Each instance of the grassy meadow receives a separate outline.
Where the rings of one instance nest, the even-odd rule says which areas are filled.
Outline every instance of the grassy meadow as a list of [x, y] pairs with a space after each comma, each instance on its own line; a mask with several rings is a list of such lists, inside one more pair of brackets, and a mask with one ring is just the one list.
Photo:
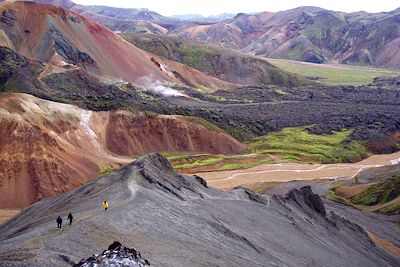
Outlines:
[[246, 151], [242, 154], [238, 155], [220, 155], [194, 154], [182, 153], [182, 155], [172, 154], [167, 153], [165, 154], [171, 161], [174, 167], [178, 170], [184, 172], [217, 171], [228, 170], [245, 169], [257, 166], [263, 164], [272, 164], [282, 162], [338, 163], [359, 161], [368, 156], [368, 151], [362, 143], [356, 142], [345, 142], [352, 132], [352, 130], [347, 130], [324, 135], [318, 135], [309, 133], [305, 127], [299, 127], [297, 128], [286, 128], [277, 132], [273, 132], [261, 137], [256, 138], [245, 143], [247, 147]]
[[371, 83], [374, 78], [380, 76], [389, 76], [394, 77], [400, 75], [400, 70], [379, 69], [370, 67], [349, 65], [329, 64], [319, 64], [296, 61], [277, 59], [268, 59], [269, 62], [278, 67], [295, 74], [309, 78], [311, 78], [322, 84], [333, 85], [363, 85]]

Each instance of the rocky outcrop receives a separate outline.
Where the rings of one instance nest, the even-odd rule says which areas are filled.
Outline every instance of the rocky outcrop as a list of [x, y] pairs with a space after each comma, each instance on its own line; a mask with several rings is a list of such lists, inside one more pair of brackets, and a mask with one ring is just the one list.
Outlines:
[[27, 65], [27, 60], [19, 55], [13, 52], [12, 50], [2, 46], [0, 46], [0, 86], [4, 85], [6, 81], [13, 77], [16, 71], [22, 68]]
[[86, 259], [82, 260], [74, 266], [77, 267], [111, 267], [115, 266], [138, 267], [144, 267], [151, 266], [148, 260], [147, 260], [141, 256], [141, 253], [134, 248], [128, 248], [124, 246], [118, 241], [115, 241], [108, 247], [109, 248], [99, 255], [94, 255]]
[[92, 67], [96, 67], [96, 63], [90, 55], [85, 52], [81, 51], [77, 48], [72, 45], [67, 39], [65, 39], [63, 35], [55, 26], [51, 25], [50, 28], [50, 32], [55, 44], [56, 53], [62, 56], [68, 63], [82, 67], [85, 69]]
[[326, 212], [322, 201], [320, 196], [318, 194], [314, 194], [311, 189], [311, 186], [304, 186], [299, 189], [295, 189], [291, 190], [285, 198], [288, 201], [293, 201], [299, 205], [301, 207], [307, 210], [311, 210], [314, 211], [323, 216], [326, 216]]
[[172, 167], [168, 160], [158, 153], [153, 153], [141, 158], [132, 164], [132, 166], [137, 166], [140, 170], [140, 183], [147, 183], [150, 188], [154, 188], [162, 191], [181, 200], [195, 199], [204, 197], [204, 193], [209, 190], [205, 180], [198, 176], [187, 176], [177, 173]]

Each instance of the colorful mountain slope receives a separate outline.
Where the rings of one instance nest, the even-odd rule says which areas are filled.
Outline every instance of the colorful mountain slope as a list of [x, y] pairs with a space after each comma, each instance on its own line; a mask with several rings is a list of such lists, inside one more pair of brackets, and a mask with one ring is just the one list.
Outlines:
[[398, 46], [400, 35], [400, 10], [372, 14], [364, 12], [348, 13], [330, 11], [315, 7], [301, 7], [276, 13], [240, 14], [232, 19], [210, 25], [195, 25], [177, 28], [170, 33], [209, 42], [226, 47], [237, 49], [250, 53], [267, 57], [297, 60], [317, 63], [332, 62], [373, 65], [378, 67], [395, 68], [400, 68]]
[[155, 151], [173, 151], [223, 153], [236, 153], [242, 150], [243, 146], [233, 138], [217, 128], [211, 130], [200, 124], [193, 123], [191, 119], [181, 116], [169, 116], [165, 115], [149, 116], [144, 113], [132, 111], [95, 112], [79, 108], [75, 106], [42, 100], [29, 95], [21, 94], [1, 94], [0, 99], [0, 133], [2, 137], [0, 143], [0, 208], [22, 208], [44, 197], [56, 195], [70, 190], [97, 176], [104, 169], [113, 168], [131, 161], [134, 156]]
[[99, 75], [106, 79], [117, 80], [123, 80], [139, 84], [146, 85], [159, 81], [186, 84], [193, 86], [202, 86], [215, 89], [233, 87], [233, 85], [208, 76], [184, 65], [152, 55], [128, 43], [108, 29], [76, 13], [51, 5], [42, 5], [31, 2], [7, 2], [0, 5], [0, 45], [8, 47], [20, 54], [27, 57], [36, 59], [53, 65], [66, 67], [70, 65], [77, 66], [93, 74]]

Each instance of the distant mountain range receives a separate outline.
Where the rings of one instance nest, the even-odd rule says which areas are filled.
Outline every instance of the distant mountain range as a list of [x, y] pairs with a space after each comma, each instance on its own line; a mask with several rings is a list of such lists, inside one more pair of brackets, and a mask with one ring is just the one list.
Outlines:
[[318, 63], [336, 63], [366, 65], [388, 68], [400, 68], [400, 8], [391, 12], [371, 13], [362, 12], [348, 13], [331, 11], [316, 7], [301, 7], [290, 10], [275, 13], [269, 12], [263, 12], [255, 14], [238, 14], [234, 17], [230, 14], [205, 18], [197, 14], [167, 17], [145, 9], [128, 9], [98, 6], [87, 6], [77, 5], [70, 1], [38, 0], [35, 2], [57, 4], [89, 17], [93, 19], [115, 31], [149, 33], [178, 36], [208, 42], [216, 45], [266, 57], [287, 59]]
[[139, 22], [143, 23], [143, 21], [154, 23], [165, 29], [170, 30], [180, 26], [187, 25], [188, 22], [183, 22], [182, 20], [175, 18], [163, 16], [153, 11], [147, 9], [125, 8], [120, 8], [104, 6], [88, 6], [76, 4], [69, 0], [33, 0], [38, 3], [58, 5], [71, 10], [92, 19], [105, 25], [115, 31], [126, 29], [130, 31], [140, 31], [144, 28], [136, 24]]
[[174, 30], [170, 33], [183, 37], [205, 41], [229, 48], [237, 49], [245, 52], [267, 57], [297, 60], [318, 63], [333, 62], [353, 64], [372, 65], [379, 67], [400, 68], [400, 10], [384, 13], [370, 14], [365, 12], [347, 13], [330, 11], [315, 7], [301, 7], [296, 9], [274, 13], [263, 12], [254, 15], [240, 14], [231, 19], [210, 25], [199, 25], [182, 27]]
[[229, 13], [223, 13], [221, 14], [208, 16], [204, 16], [200, 14], [192, 14], [178, 15], [174, 15], [170, 17], [175, 18], [182, 20], [194, 21], [201, 22], [216, 22], [234, 18], [236, 15], [237, 14]]

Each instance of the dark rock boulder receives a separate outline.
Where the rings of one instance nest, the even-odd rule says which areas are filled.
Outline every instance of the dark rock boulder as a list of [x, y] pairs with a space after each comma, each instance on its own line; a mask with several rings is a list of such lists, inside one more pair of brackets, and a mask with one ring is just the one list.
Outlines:
[[79, 267], [90, 267], [94, 266], [103, 267], [115, 266], [128, 267], [142, 267], [151, 266], [148, 260], [142, 257], [140, 252], [133, 248], [128, 248], [124, 246], [118, 241], [114, 241], [102, 254], [98, 255], [94, 255], [86, 259], [82, 260], [74, 266]]
[[291, 201], [291, 200], [295, 202], [301, 207], [307, 209], [305, 210], [310, 209], [324, 216], [326, 216], [326, 212], [322, 201], [319, 195], [313, 193], [310, 186], [306, 186], [302, 187], [299, 189], [294, 189], [289, 192], [285, 198], [287, 201]]

